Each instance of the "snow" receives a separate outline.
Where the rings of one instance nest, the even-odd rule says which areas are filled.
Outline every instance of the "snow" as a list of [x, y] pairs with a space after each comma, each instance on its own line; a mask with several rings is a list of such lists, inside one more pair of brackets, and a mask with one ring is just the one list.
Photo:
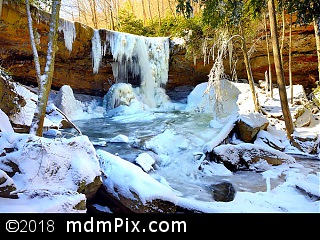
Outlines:
[[[197, 170], [199, 163], [203, 157], [203, 152], [214, 150], [225, 152], [226, 145], [220, 143], [228, 135], [239, 115], [231, 111], [229, 116], [220, 118], [214, 115], [207, 123], [206, 135], [199, 132], [203, 139], [198, 136], [197, 129], [192, 129], [184, 136], [172, 128], [168, 128], [145, 143], [146, 149], [150, 150], [156, 155], [151, 155], [146, 152], [139, 155], [135, 160], [136, 164], [127, 161], [118, 156], [100, 149], [96, 151], [86, 135], [82, 135], [65, 139], [59, 130], [48, 130], [48, 134], [57, 138], [41, 138], [26, 134], [12, 133], [5, 116], [1, 115], [0, 130], [0, 144], [2, 152], [10, 148], [17, 149], [12, 153], [7, 153], [8, 157], [1, 155], [0, 160], [0, 176], [5, 175], [4, 171], [10, 172], [10, 167], [4, 163], [9, 160], [17, 164], [20, 168], [20, 172], [11, 177], [7, 177], [10, 184], [14, 183], [19, 199], [0, 198], [0, 212], [85, 212], [85, 210], [76, 210], [72, 207], [80, 201], [85, 199], [84, 195], [76, 192], [78, 179], [85, 179], [89, 181], [101, 173], [104, 186], [115, 196], [121, 194], [129, 199], [134, 198], [132, 192], [137, 193], [142, 202], [158, 198], [169, 201], [179, 206], [207, 213], [274, 213], [278, 212], [307, 213], [320, 213], [320, 207], [319, 194], [320, 184], [319, 160], [314, 160], [317, 167], [313, 170], [305, 167], [286, 153], [305, 154], [291, 145], [286, 138], [282, 121], [269, 119], [272, 123], [266, 131], [260, 131], [253, 145], [240, 142], [233, 147], [246, 149], [248, 153], [257, 148], [267, 150], [288, 160], [277, 166], [272, 166], [264, 162], [259, 162], [260, 168], [265, 170], [261, 175], [265, 180], [266, 190], [253, 192], [247, 191], [238, 191], [233, 201], [227, 202], [221, 202], [202, 200], [197, 197], [197, 188], [191, 186], [192, 182], [199, 182]], [[141, 122], [154, 120], [153, 110], [145, 106], [141, 99], [137, 98], [128, 105], [121, 105], [111, 110], [114, 114], [114, 120], [123, 123], [137, 120]], [[226, 102], [224, 108], [235, 110], [239, 105], [239, 114], [252, 113], [252, 105], [248, 103], [251, 95], [248, 84], [234, 84], [239, 90], [239, 95]], [[69, 113], [71, 118], [89, 120], [94, 118], [107, 116], [106, 107], [101, 107], [102, 103], [93, 100], [85, 103], [77, 104], [81, 111]], [[206, 83], [201, 83], [189, 94], [187, 102], [184, 106], [186, 112], [193, 112], [204, 111], [206, 106], [202, 103], [209, 100], [203, 93], [206, 87]], [[205, 178], [209, 176], [232, 177], [234, 174], [221, 164], [213, 162], [203, 168], [202, 174]], [[258, 94], [261, 104], [275, 113], [279, 110], [279, 98], [275, 91], [275, 96], [272, 100], [260, 90]], [[308, 136], [319, 135], [319, 121], [315, 121], [311, 127], [304, 127], [298, 130]], [[182, 161], [176, 166], [173, 162], [173, 158], [184, 158], [191, 148], [193, 161]], [[124, 134], [117, 134], [113, 141], [129, 143], [131, 139]], [[254, 126], [257, 121], [266, 121], [255, 113], [253, 118], [246, 117], [246, 121]], [[56, 114], [47, 117], [53, 124], [58, 125], [62, 115]], [[184, 183], [188, 189], [187, 178], [190, 183], [189, 191], [194, 191], [194, 196], [186, 195], [182, 192]], [[175, 184], [171, 183], [171, 177], [181, 178], [181, 189], [177, 189]], [[55, 109], [54, 101], [58, 94], [52, 94], [48, 106], [51, 110]], [[282, 183], [272, 187], [272, 180], [280, 176], [284, 179]], [[319, 198], [314, 200], [302, 193], [298, 188], [303, 189]], [[69, 92], [65, 104], [74, 102], [73, 94]], [[24, 112], [18, 117], [23, 122], [27, 122], [22, 116], [28, 117], [32, 113]], [[29, 99], [36, 97], [29, 91], [24, 90], [25, 94]], [[266, 142], [270, 142], [279, 147], [281, 151], [270, 147]], [[295, 91], [297, 96], [301, 96], [299, 86]], [[107, 208], [100, 206], [95, 207], [110, 212]], [[53, 172], [55, 166], [61, 166], [57, 172]], [[198, 151], [196, 146], [203, 146]], [[105, 140], [101, 145], [108, 144]], [[319, 150], [314, 156], [320, 155]]]
[[38, 96], [32, 92], [28, 89], [24, 87], [19, 84], [15, 84], [15, 88], [17, 92], [17, 94], [22, 96], [26, 101], [26, 106], [22, 107], [20, 111], [11, 118], [12, 122], [18, 124], [30, 126], [31, 124], [34, 113], [34, 108], [35, 110], [37, 99], [38, 101]]
[[[224, 126], [215, 138], [214, 138], [205, 144], [203, 150], [205, 152], [210, 152], [222, 142], [229, 134], [235, 125], [235, 124], [238, 119], [238, 115], [231, 115], [229, 120], [225, 124]], [[210, 124], [212, 127], [216, 127], [215, 124], [211, 123], [213, 122], [211, 120]], [[221, 126], [221, 123], [219, 123], [219, 126]]]
[[[140, 196], [140, 200], [145, 204], [147, 200], [151, 201], [158, 198], [169, 201], [175, 203], [176, 201], [176, 196], [173, 191], [150, 176], [146, 173], [139, 167], [134, 165], [128, 161], [124, 160], [119, 157], [109, 153], [101, 150], [97, 150], [97, 153], [100, 157], [102, 159], [101, 164], [101, 168], [105, 176], [106, 176], [103, 181], [104, 184], [110, 193], [117, 197], [119, 193], [129, 199], [136, 200], [132, 192], [136, 193]], [[140, 176], [142, 177], [135, 177]]]
[[[77, 193], [77, 189], [80, 184], [92, 182], [95, 177], [100, 175], [99, 162], [96, 156], [94, 147], [87, 136], [80, 136], [72, 139], [56, 140], [52, 140], [35, 136], [30, 134], [22, 134], [5, 132], [1, 132], [0, 141], [1, 151], [7, 155], [6, 160], [0, 162], [1, 171], [12, 173], [15, 165], [19, 167], [19, 171], [9, 179], [15, 183], [16, 190], [12, 193], [18, 195], [18, 199], [9, 199], [1, 198], [0, 205], [0, 212], [50, 212], [54, 213], [59, 212], [86, 212], [72, 208], [81, 201], [85, 201], [85, 195]], [[13, 149], [13, 152], [7, 151], [4, 149]], [[4, 183], [8, 185], [8, 180]]]
[[126, 135], [120, 134], [110, 140], [110, 142], [121, 142], [125, 143], [129, 142], [129, 139]]
[[142, 153], [138, 155], [138, 156], [135, 160], [135, 161], [145, 172], [149, 172], [149, 171], [153, 170], [153, 166], [156, 162], [154, 158], [147, 153]]
[[14, 131], [12, 127], [9, 119], [7, 115], [0, 109], [0, 120], [1, 124], [0, 129], [1, 132], [9, 132], [13, 133]]

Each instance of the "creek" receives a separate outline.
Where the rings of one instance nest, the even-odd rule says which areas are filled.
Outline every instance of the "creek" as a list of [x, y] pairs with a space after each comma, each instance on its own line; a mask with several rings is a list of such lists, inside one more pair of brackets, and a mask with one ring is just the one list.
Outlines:
[[[181, 196], [194, 198], [203, 201], [213, 201], [211, 185], [220, 181], [227, 181], [231, 182], [237, 191], [256, 192], [263, 191], [267, 191], [267, 184], [266, 180], [261, 173], [253, 171], [240, 171], [234, 172], [230, 175], [221, 175], [205, 174], [198, 169], [201, 160], [195, 156], [202, 151], [202, 146], [216, 135], [217, 131], [209, 126], [209, 122], [212, 118], [209, 114], [199, 113], [193, 113], [182, 111], [170, 111], [166, 112], [156, 111], [149, 111], [144, 113], [124, 115], [115, 117], [94, 118], [87, 120], [79, 120], [73, 121], [83, 134], [88, 136], [96, 149], [101, 149], [116, 155], [135, 164], [135, 160], [138, 155], [143, 152], [147, 152], [152, 156], [156, 156], [154, 152], [146, 147], [146, 142], [169, 129], [176, 134], [177, 142], [173, 141], [169, 144], [165, 141], [159, 143], [157, 147], [166, 153], [166, 160], [156, 164], [153, 171], [148, 173], [158, 180], [164, 181]], [[302, 155], [293, 155], [304, 167], [313, 169], [318, 172], [320, 171], [320, 160], [316, 157], [306, 157]], [[272, 189], [286, 180], [281, 177], [270, 179], [270, 185]], [[112, 139], [121, 134], [127, 136], [129, 140], [128, 142], [113, 142]], [[65, 128], [64, 133], [73, 131]]]

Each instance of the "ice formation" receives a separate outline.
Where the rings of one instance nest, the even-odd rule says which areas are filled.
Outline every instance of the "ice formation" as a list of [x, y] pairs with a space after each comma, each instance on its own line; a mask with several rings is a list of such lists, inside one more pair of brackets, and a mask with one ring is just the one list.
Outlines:
[[58, 31], [63, 31], [64, 35], [65, 45], [66, 47], [69, 51], [70, 53], [72, 50], [72, 46], [74, 41], [76, 37], [76, 31], [74, 22], [60, 18], [59, 21], [59, 26]]
[[108, 111], [113, 109], [121, 105], [125, 105], [129, 107], [131, 100], [135, 98], [135, 95], [133, 90], [131, 84], [121, 83], [116, 83], [111, 86], [109, 90], [105, 95], [103, 100], [103, 104], [106, 110]]
[[93, 72], [97, 73], [101, 64], [102, 57], [106, 54], [107, 49], [110, 49], [114, 62], [111, 63], [114, 77], [117, 83], [129, 83], [140, 88], [140, 92], [143, 100], [149, 107], [158, 107], [156, 96], [157, 88], [162, 88], [167, 83], [168, 77], [169, 47], [169, 38], [165, 37], [147, 37], [131, 34], [113, 31], [106, 31], [106, 39], [101, 39], [99, 30], [95, 30], [92, 39], [92, 48]]
[[73, 117], [76, 113], [76, 112], [81, 110], [81, 102], [75, 99], [72, 88], [68, 85], [63, 85], [60, 89], [57, 95], [54, 100], [54, 104], [65, 114], [68, 118], [73, 119]]
[[94, 31], [92, 39], [92, 59], [93, 69], [93, 73], [95, 73], [95, 74], [99, 72], [99, 70], [101, 63], [102, 57], [104, 54], [102, 51], [102, 46], [99, 31], [98, 29], [94, 29]]

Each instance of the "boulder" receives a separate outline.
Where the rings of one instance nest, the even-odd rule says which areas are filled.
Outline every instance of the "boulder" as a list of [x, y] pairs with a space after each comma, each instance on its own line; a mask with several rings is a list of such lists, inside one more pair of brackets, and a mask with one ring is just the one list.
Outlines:
[[[50, 139], [39, 137], [29, 134], [7, 133], [0, 133], [0, 171], [11, 177], [13, 181], [18, 177], [20, 182], [24, 183], [24, 188], [33, 191], [38, 191], [37, 187], [41, 191], [45, 191], [56, 193], [61, 191], [66, 192], [76, 192], [85, 195], [88, 200], [97, 192], [102, 183], [100, 172], [99, 162], [95, 154], [95, 150], [92, 144], [89, 140], [87, 136], [83, 136], [74, 137], [64, 141], [54, 141]], [[78, 167], [83, 165], [87, 168]], [[60, 190], [58, 186], [63, 186]]]
[[260, 130], [267, 130], [267, 128], [269, 124], [268, 119], [265, 117], [260, 113], [247, 113], [249, 114], [244, 114], [240, 115], [239, 119], [236, 124], [236, 131], [238, 135], [241, 140], [248, 143], [253, 142], [256, 138], [257, 135]]
[[2, 170], [0, 168], [0, 197], [7, 198], [17, 198], [17, 196], [16, 194], [12, 194], [12, 192], [16, 190], [16, 187], [13, 180]]
[[274, 166], [281, 165], [283, 162], [288, 163], [294, 163], [295, 159], [291, 156], [280, 151], [267, 147], [258, 146], [254, 144], [248, 143], [241, 143], [236, 145], [228, 144], [221, 145], [214, 148], [212, 152], [207, 153], [205, 160], [212, 161], [219, 163], [223, 163], [230, 171], [247, 170], [251, 170], [262, 171], [266, 170], [266, 166], [262, 165], [264, 161], [269, 165]]
[[4, 69], [0, 68], [0, 108], [7, 116], [11, 116], [19, 112], [21, 108], [22, 107], [26, 105], [26, 102], [22, 95], [18, 94], [16, 90], [15, 91], [15, 86], [11, 76], [7, 73]]
[[212, 194], [215, 201], [225, 202], [229, 202], [234, 200], [236, 193], [236, 191], [232, 183], [227, 181], [223, 181], [217, 183], [211, 184]]

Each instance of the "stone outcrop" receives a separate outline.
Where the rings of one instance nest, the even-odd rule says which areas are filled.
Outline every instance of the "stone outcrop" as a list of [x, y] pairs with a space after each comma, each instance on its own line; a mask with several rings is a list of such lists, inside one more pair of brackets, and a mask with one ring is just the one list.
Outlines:
[[[103, 96], [115, 82], [111, 64], [113, 57], [110, 55], [105, 55], [98, 73], [93, 73], [93, 66], [91, 53], [92, 45], [91, 41], [94, 31], [91, 27], [75, 22], [74, 25], [76, 34], [71, 51], [66, 46], [63, 31], [59, 31], [58, 50], [56, 54], [54, 78], [52, 88], [58, 91], [62, 85], [68, 85], [77, 93], [79, 92], [92, 95]], [[30, 45], [25, 6], [4, 3], [0, 20], [0, 64], [13, 75], [14, 80], [24, 84], [37, 86], [33, 61], [33, 57]], [[294, 26], [292, 33], [293, 42], [292, 55], [292, 63], [293, 83], [302, 85], [308, 90], [315, 86], [318, 76], [316, 47], [313, 26], [309, 25], [306, 27]], [[195, 65], [193, 59], [187, 59], [185, 54], [186, 50], [182, 47], [173, 48], [171, 44], [168, 77], [166, 88], [171, 90], [179, 86], [186, 85], [196, 86], [199, 83], [207, 81], [212, 64], [204, 65], [202, 59], [197, 59]], [[251, 65], [254, 79], [257, 82], [265, 77], [265, 72], [268, 68], [266, 46], [263, 36], [263, 30], [257, 33], [260, 34], [261, 39], [254, 44], [255, 48], [254, 54], [251, 57]], [[34, 29], [36, 30], [38, 38], [38, 48], [41, 64], [43, 67], [46, 55], [49, 14], [43, 12], [39, 13], [38, 9], [32, 8], [32, 14], [37, 21], [34, 21]], [[244, 64], [240, 53], [237, 65], [237, 72], [238, 78], [247, 78]], [[284, 68], [286, 72], [285, 76], [288, 81], [288, 47], [284, 46]], [[285, 36], [285, 42], [288, 42], [288, 27]], [[275, 72], [273, 74], [273, 81], [276, 82]], [[252, 47], [253, 43], [248, 43], [248, 47]], [[272, 48], [270, 43], [270, 52], [272, 52]], [[226, 72], [228, 75], [228, 67], [226, 67]]]
[[[46, 191], [56, 191], [53, 186], [58, 180], [61, 184], [66, 186], [66, 190], [84, 194], [86, 199], [90, 200], [98, 190], [102, 184], [100, 173], [97, 170], [99, 165], [98, 160], [93, 153], [95, 148], [85, 135], [71, 138], [69, 143], [65, 144], [44, 138], [36, 137], [32, 135], [27, 135], [13, 134], [9, 137], [7, 133], [0, 133], [0, 138], [4, 144], [0, 147], [0, 185], [3, 186], [0, 190], [0, 196], [8, 195], [15, 188], [15, 183], [11, 178], [17, 174], [21, 174], [21, 180], [28, 184], [33, 185], [32, 181], [38, 181], [40, 185], [43, 181], [48, 182]], [[32, 165], [39, 166], [39, 173], [31, 179], [25, 167]], [[78, 169], [74, 165], [83, 163], [88, 164], [85, 174], [82, 169]], [[65, 154], [60, 157], [57, 153], [63, 150]], [[34, 157], [40, 152], [42, 157]], [[75, 152], [82, 156], [80, 159]], [[83, 151], [83, 153], [78, 152]]]
[[[301, 26], [296, 23], [296, 20], [293, 16], [292, 37], [292, 78], [293, 84], [298, 84], [303, 85], [307, 93], [310, 93], [315, 84], [318, 79], [318, 61], [316, 49], [316, 44], [314, 32], [314, 28], [312, 24], [304, 26]], [[251, 58], [250, 64], [251, 64], [253, 75], [255, 81], [265, 79], [264, 75], [268, 68], [267, 54], [266, 43], [263, 29], [259, 31], [255, 40], [255, 44], [249, 43], [249, 47], [254, 46], [255, 50]], [[286, 85], [289, 85], [289, 24], [289, 15], [287, 15], [286, 20], [284, 41], [283, 54], [283, 66], [285, 74]], [[272, 81], [276, 84], [276, 76], [274, 66], [272, 50], [272, 43], [269, 35], [269, 52], [271, 53], [272, 75]], [[241, 58], [238, 64], [240, 65], [237, 71], [238, 76], [246, 78], [244, 64]], [[278, 28], [282, 30], [282, 25], [280, 17], [278, 20]], [[279, 36], [281, 37], [282, 32], [279, 32]]]
[[[72, 52], [65, 47], [64, 33], [59, 30], [58, 45], [58, 49], [55, 60], [55, 68], [52, 88], [58, 90], [64, 85], [68, 85], [73, 89], [82, 93], [94, 95], [103, 95], [108, 90], [112, 83], [113, 74], [111, 64], [101, 67], [99, 73], [93, 74], [91, 51], [91, 41], [93, 33], [93, 29], [77, 22], [74, 24], [77, 35], [72, 45]], [[35, 69], [33, 63], [33, 57], [30, 45], [25, 6], [25, 5], [3, 4], [0, 26], [0, 43], [1, 47], [0, 54], [1, 63], [4, 68], [12, 74], [14, 80], [24, 84], [37, 86]], [[38, 9], [32, 8], [32, 14], [37, 21], [34, 21], [34, 29], [36, 30], [38, 38], [38, 50], [41, 66], [44, 66], [47, 46], [47, 38], [49, 30], [48, 21], [49, 23], [49, 14], [42, 12], [38, 14]]]
[[277, 150], [269, 148], [260, 147], [250, 143], [242, 143], [237, 145], [227, 144], [219, 146], [213, 149], [213, 152], [207, 153], [206, 158], [199, 166], [200, 169], [204, 167], [203, 165], [206, 165], [208, 161], [212, 161], [218, 163], [223, 163], [226, 168], [233, 172], [241, 170], [254, 170], [256, 171], [265, 170], [262, 162], [266, 162], [269, 165], [275, 166], [280, 165], [283, 163], [291, 163], [295, 162], [294, 158], [287, 154]]
[[[241, 115], [239, 119], [236, 124], [236, 131], [238, 135], [241, 140], [247, 143], [253, 142], [255, 139], [257, 135], [260, 130], [267, 130], [267, 128], [269, 124], [268, 119], [263, 115], [259, 113], [250, 113], [246, 115]], [[252, 119], [256, 120], [257, 121], [253, 123]], [[250, 121], [246, 121], [247, 118]]]
[[14, 82], [13, 84], [12, 78], [8, 75], [0, 67], [0, 106], [1, 110], [7, 114], [8, 115], [12, 115], [20, 111], [20, 108], [25, 106], [26, 102], [24, 98], [15, 91]]
[[4, 171], [0, 169], [0, 197], [7, 198], [14, 198], [18, 197], [14, 194], [11, 193], [16, 190], [16, 187], [13, 181]]

